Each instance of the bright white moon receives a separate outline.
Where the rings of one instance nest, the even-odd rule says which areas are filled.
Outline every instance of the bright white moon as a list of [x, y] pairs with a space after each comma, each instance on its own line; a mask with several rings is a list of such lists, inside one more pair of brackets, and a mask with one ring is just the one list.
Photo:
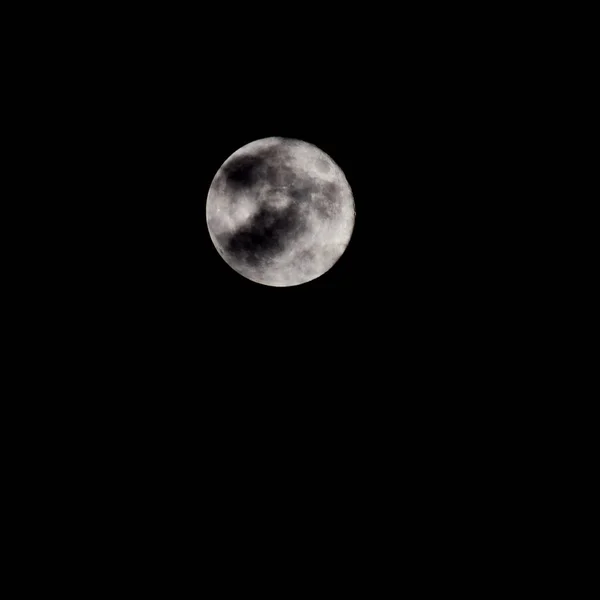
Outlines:
[[249, 143], [232, 154], [223, 164], [213, 179], [208, 195], [206, 213], [208, 228], [213, 244], [225, 262], [237, 272], [250, 280], [261, 284], [278, 287], [299, 285], [315, 279], [329, 270], [344, 252], [349, 242], [354, 228], [355, 210], [353, 195], [345, 175], [331, 157], [312, 144], [290, 138], [270, 137]]

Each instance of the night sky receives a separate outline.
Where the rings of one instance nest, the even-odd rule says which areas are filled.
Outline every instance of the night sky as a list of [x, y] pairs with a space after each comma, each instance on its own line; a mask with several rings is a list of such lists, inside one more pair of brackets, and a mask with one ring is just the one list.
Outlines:
[[[483, 350], [509, 320], [503, 308], [516, 302], [503, 283], [508, 274], [501, 261], [511, 250], [498, 225], [516, 211], [512, 192], [505, 187], [502, 173], [511, 168], [509, 110], [497, 100], [502, 96], [494, 53], [483, 46], [481, 31], [476, 37], [423, 15], [398, 31], [364, 37], [351, 29], [342, 36], [311, 32], [310, 43], [299, 45], [276, 39], [228, 33], [217, 46], [212, 39], [176, 29], [158, 39], [149, 32], [145, 52], [130, 52], [121, 65], [118, 89], [107, 95], [98, 128], [108, 150], [102, 167], [110, 174], [106, 196], [118, 231], [107, 232], [106, 251], [112, 266], [102, 275], [111, 279], [106, 305], [110, 307], [107, 322], [136, 349], [131, 354], [139, 368], [162, 378], [155, 388], [173, 391], [189, 387], [196, 377], [206, 383], [206, 395], [231, 393], [236, 402], [253, 393], [274, 402], [294, 390], [312, 390], [307, 399], [332, 398], [331, 411], [350, 394], [385, 402], [401, 393], [438, 394], [464, 379], [472, 384], [489, 367]], [[355, 196], [356, 220], [351, 243], [335, 266], [320, 278], [300, 286], [273, 288], [256, 284], [235, 273], [220, 257], [208, 235], [205, 213], [207, 193], [216, 171], [233, 152], [251, 141], [271, 136], [293, 137], [313, 144], [331, 156], [344, 172]]]
[[[76, 201], [64, 211], [66, 233], [51, 243], [65, 247], [63, 262], [48, 257], [48, 276], [37, 288], [30, 305], [49, 323], [48, 330], [22, 333], [26, 372], [18, 390], [25, 434], [9, 448], [16, 456], [28, 449], [35, 421], [45, 437], [31, 460], [48, 475], [39, 485], [35, 469], [18, 469], [36, 485], [31, 512], [52, 523], [73, 522], [80, 538], [101, 549], [101, 561], [82, 557], [102, 570], [98, 582], [111, 570], [130, 571], [133, 560], [144, 565], [134, 584], [148, 579], [148, 562], [137, 546], [160, 562], [167, 553], [178, 566], [169, 588], [188, 570], [202, 584], [211, 559], [226, 571], [218, 585], [239, 578], [228, 557], [262, 556], [257, 539], [278, 550], [295, 544], [311, 558], [322, 548], [350, 551], [362, 569], [365, 553], [379, 565], [368, 592], [381, 571], [397, 572], [395, 541], [426, 571], [417, 584], [451, 581], [430, 565], [429, 551], [461, 560], [455, 576], [481, 569], [457, 550], [458, 539], [491, 565], [485, 544], [522, 539], [509, 510], [531, 516], [523, 502], [547, 445], [535, 443], [528, 463], [520, 450], [535, 429], [556, 433], [541, 421], [544, 410], [527, 409], [529, 396], [546, 402], [533, 376], [526, 387], [519, 376], [533, 372], [536, 302], [526, 295], [544, 247], [522, 260], [518, 237], [530, 227], [523, 207], [536, 190], [522, 187], [514, 174], [528, 168], [530, 147], [514, 115], [523, 111], [522, 87], [504, 84], [514, 73], [506, 57], [515, 40], [492, 17], [451, 7], [391, 8], [389, 15], [362, 6], [358, 15], [336, 12], [332, 23], [301, 4], [258, 18], [253, 4], [247, 20], [228, 2], [223, 15], [162, 5], [108, 16], [93, 40], [91, 26], [81, 20], [80, 41], [66, 43], [61, 60], [49, 59], [39, 98], [55, 97], [67, 116], [47, 110], [56, 132], [42, 141], [60, 162], [42, 200], [51, 211], [73, 189]], [[295, 138], [315, 145], [337, 162], [352, 189], [356, 211], [354, 232], [345, 253], [325, 275], [300, 286], [277, 288], [251, 283], [228, 266], [212, 244], [206, 224], [206, 199], [212, 180], [225, 160], [247, 143], [271, 136]], [[59, 82], [54, 73], [75, 55], [79, 62]], [[69, 515], [39, 510], [49, 496]], [[44, 371], [28, 360], [29, 353], [43, 357]], [[67, 540], [62, 529], [46, 540]], [[42, 385], [28, 398], [30, 380]], [[57, 139], [70, 147], [63, 160]], [[75, 134], [66, 135], [67, 119]]]

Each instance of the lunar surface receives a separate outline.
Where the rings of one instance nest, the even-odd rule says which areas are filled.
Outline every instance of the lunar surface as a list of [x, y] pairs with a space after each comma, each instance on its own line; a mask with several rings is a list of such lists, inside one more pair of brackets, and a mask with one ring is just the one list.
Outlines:
[[314, 145], [299, 140], [277, 137], [271, 137], [249, 143], [232, 154], [223, 164], [214, 177], [207, 198], [206, 216], [209, 233], [215, 247], [227, 264], [238, 273], [256, 283], [278, 287], [299, 285], [315, 279], [327, 272], [343, 254], [351, 238], [355, 220], [355, 208], [353, 195], [347, 179], [337, 164], [329, 156]]

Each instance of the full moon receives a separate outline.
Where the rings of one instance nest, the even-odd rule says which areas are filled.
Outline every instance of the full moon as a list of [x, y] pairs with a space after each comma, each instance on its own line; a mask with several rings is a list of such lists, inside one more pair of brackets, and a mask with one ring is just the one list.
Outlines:
[[225, 161], [215, 175], [208, 193], [206, 212], [208, 230], [213, 244], [225, 262], [235, 271], [251, 281], [264, 285], [282, 287], [299, 285], [316, 279], [331, 269], [347, 248], [353, 231], [355, 219], [355, 204], [350, 186], [343, 172], [330, 156], [312, 144], [294, 139], [278, 137], [270, 137], [249, 143], [236, 151]]

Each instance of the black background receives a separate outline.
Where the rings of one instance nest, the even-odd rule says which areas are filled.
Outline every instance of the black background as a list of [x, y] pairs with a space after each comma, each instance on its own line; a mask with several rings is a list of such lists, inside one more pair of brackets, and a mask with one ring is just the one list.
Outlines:
[[[369, 592], [384, 572], [419, 572], [418, 586], [472, 582], [474, 570], [495, 586], [518, 563], [521, 554], [555, 533], [542, 512], [558, 469], [564, 463], [565, 433], [556, 424], [566, 409], [540, 390], [540, 380], [555, 381], [538, 347], [553, 336], [554, 316], [542, 313], [544, 298], [528, 294], [540, 266], [548, 263], [546, 245], [524, 254], [522, 238], [540, 226], [526, 208], [535, 191], [518, 176], [533, 167], [531, 123], [539, 106], [525, 93], [541, 61], [509, 56], [527, 25], [518, 10], [508, 16], [452, 7], [391, 8], [388, 15], [368, 6], [355, 16], [347, 4], [328, 23], [325, 8], [301, 6], [245, 15], [228, 3], [225, 14], [161, 7], [88, 9], [34, 9], [50, 42], [33, 56], [38, 73], [23, 71], [38, 87], [29, 99], [31, 121], [44, 124], [28, 140], [50, 168], [27, 176], [41, 183], [46, 235], [35, 254], [45, 277], [26, 271], [23, 278], [35, 281], [23, 321], [7, 314], [20, 331], [22, 350], [9, 350], [23, 364], [12, 403], [23, 419], [6, 418], [9, 462], [20, 474], [13, 495], [22, 506], [43, 562], [58, 555], [71, 576], [73, 560], [60, 552], [61, 544], [77, 551], [87, 582], [109, 581], [113, 572], [152, 583], [174, 563], [169, 589], [188, 572], [223, 572], [219, 582], [265, 580], [300, 563], [303, 580], [318, 559], [341, 582], [366, 576]], [[347, 251], [326, 275], [300, 287], [272, 288], [251, 283], [231, 270], [214, 250], [206, 228], [205, 201], [213, 176], [227, 157], [247, 142], [274, 135], [300, 138], [325, 150], [346, 173], [356, 201], [356, 227]], [[268, 557], [269, 568], [238, 576], [253, 556]], [[49, 27], [41, 10], [60, 20], [62, 27]], [[34, 214], [30, 196], [21, 192], [20, 202]], [[290, 541], [302, 556], [290, 561]], [[274, 553], [285, 568], [271, 567]]]
[[[114, 99], [109, 112], [121, 129], [110, 142], [116, 149], [106, 168], [114, 173], [115, 159], [123, 163], [117, 195], [131, 245], [119, 272], [141, 315], [147, 310], [162, 336], [167, 330], [191, 331], [210, 357], [213, 343], [230, 343], [244, 357], [243, 344], [257, 345], [257, 355], [283, 347], [310, 356], [312, 343], [302, 341], [308, 335], [333, 355], [349, 347], [362, 363], [365, 346], [376, 346], [382, 354], [393, 352], [384, 339], [396, 344], [400, 337], [419, 345], [424, 336], [459, 344], [458, 331], [483, 316], [496, 264], [492, 240], [502, 207], [502, 183], [499, 179], [498, 122], [502, 120], [486, 74], [492, 67], [469, 46], [464, 53], [450, 48], [451, 39], [439, 31], [419, 33], [378, 50], [368, 46], [378, 40], [336, 39], [331, 48], [306, 35], [306, 47], [287, 48], [285, 39], [265, 48], [244, 38], [232, 48], [234, 32], [228, 32], [228, 50], [199, 46], [194, 39], [180, 46], [175, 36], [121, 72], [125, 94]], [[277, 289], [251, 283], [233, 272], [216, 253], [208, 237], [205, 220], [205, 198], [215, 172], [231, 153], [249, 141], [273, 135], [295, 137], [315, 144], [332, 156], [346, 174], [356, 198], [356, 228], [347, 251], [327, 275], [300, 287]]]
[[[514, 175], [526, 167], [528, 135], [522, 121], [515, 135], [515, 114], [529, 111], [519, 85], [507, 87], [504, 79], [519, 77], [507, 58], [516, 28], [507, 33], [497, 15], [460, 14], [453, 8], [341, 15], [328, 22], [303, 5], [302, 13], [241, 16], [237, 7], [224, 15], [149, 8], [79, 18], [71, 37], [58, 35], [53, 47], [64, 45], [63, 55], [39, 56], [47, 76], [38, 94], [55, 129], [46, 141], [48, 153], [59, 154], [49, 209], [64, 207], [64, 234], [51, 242], [64, 248], [63, 261], [53, 262], [35, 305], [53, 328], [34, 346], [49, 368], [27, 376], [41, 382], [44, 392], [26, 405], [28, 433], [35, 422], [49, 443], [34, 459], [51, 479], [38, 495], [45, 498], [56, 488], [58, 501], [108, 533], [112, 557], [125, 532], [153, 551], [157, 540], [184, 531], [183, 552], [207, 535], [207, 523], [218, 531], [208, 553], [218, 562], [241, 532], [248, 540], [263, 539], [262, 524], [281, 518], [283, 536], [271, 544], [279, 549], [297, 522], [311, 552], [325, 530], [355, 553], [356, 540], [404, 528], [409, 521], [426, 555], [433, 539], [445, 538], [441, 553], [455, 556], [454, 540], [465, 538], [464, 521], [473, 522], [475, 549], [495, 538], [480, 523], [509, 527], [510, 513], [493, 502], [520, 507], [523, 494], [506, 492], [501, 479], [515, 479], [511, 459], [535, 426], [519, 400], [537, 394], [535, 381], [524, 387], [518, 379], [530, 368], [531, 333], [522, 324], [530, 308], [519, 283], [535, 269], [515, 269], [524, 193]], [[272, 288], [251, 283], [229, 268], [214, 249], [206, 229], [205, 201], [213, 176], [230, 153], [253, 140], [274, 135], [300, 138], [325, 150], [344, 171], [356, 198], [356, 226], [348, 249], [335, 266], [319, 279], [298, 287]], [[537, 455], [523, 466], [523, 484], [539, 471]], [[385, 554], [387, 543], [376, 541], [356, 550], [375, 547]], [[61, 491], [70, 484], [76, 492], [64, 501]]]
[[[131, 415], [146, 398], [186, 398], [182, 412], [232, 410], [234, 415], [272, 415], [279, 410], [317, 419], [345, 414], [378, 420], [397, 411], [428, 411], [419, 399], [427, 398], [441, 423], [451, 414], [461, 415], [482, 394], [500, 394], [505, 347], [512, 307], [520, 298], [506, 288], [512, 244], [502, 225], [516, 216], [515, 191], [505, 173], [521, 168], [512, 152], [512, 113], [518, 99], [503, 83], [508, 67], [492, 20], [482, 16], [477, 28], [461, 14], [413, 13], [396, 20], [385, 17], [339, 23], [288, 18], [279, 30], [254, 15], [250, 26], [239, 16], [236, 28], [216, 15], [124, 15], [98, 36], [69, 73], [74, 92], [67, 101], [80, 122], [73, 148], [81, 174], [86, 226], [76, 229], [91, 253], [82, 253], [73, 308], [82, 314], [82, 337], [97, 347], [98, 386], [135, 396]], [[317, 145], [339, 163], [353, 190], [356, 206], [356, 228], [346, 252], [331, 270], [313, 282], [291, 288], [273, 288], [249, 282], [226, 265], [212, 246], [206, 226], [205, 201], [213, 177], [227, 156], [248, 142], [270, 136], [294, 137]], [[466, 404], [461, 408], [448, 402], [458, 395]]]

